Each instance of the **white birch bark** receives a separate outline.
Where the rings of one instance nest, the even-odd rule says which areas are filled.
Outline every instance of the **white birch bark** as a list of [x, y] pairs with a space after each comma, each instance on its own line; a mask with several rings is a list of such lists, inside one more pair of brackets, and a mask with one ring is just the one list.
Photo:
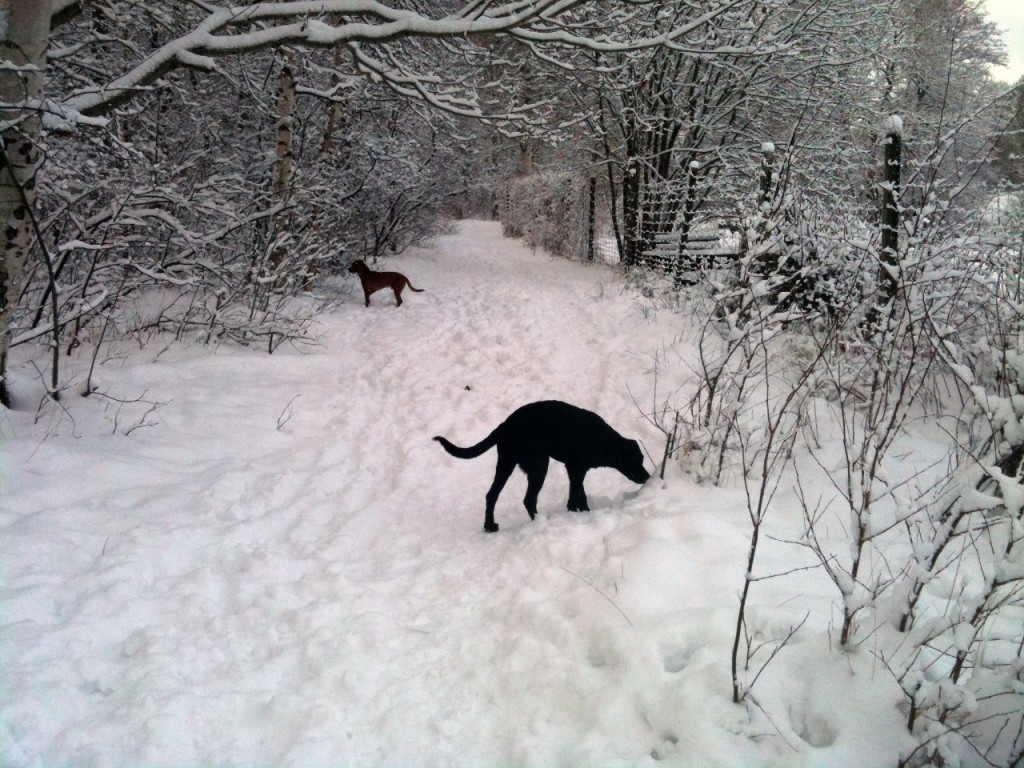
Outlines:
[[[286, 248], [284, 234], [288, 226], [289, 218], [286, 205], [291, 192], [293, 168], [293, 153], [295, 89], [295, 81], [291, 52], [286, 48], [278, 50], [277, 57], [281, 69], [278, 81], [276, 115], [277, 119], [276, 130], [275, 158], [272, 176], [272, 192], [274, 203], [281, 205], [281, 210], [276, 219], [277, 242], [270, 255], [270, 267], [276, 273], [286, 256]], [[276, 277], [280, 282], [280, 274]]]
[[28, 210], [35, 198], [35, 187], [40, 155], [39, 151], [40, 121], [38, 114], [24, 105], [39, 98], [43, 85], [52, 6], [50, 0], [0, 0], [0, 138], [4, 151], [0, 159], [0, 403], [10, 405], [7, 381], [7, 360], [12, 334], [11, 322], [22, 282], [23, 272], [32, 241], [32, 231]]
[[293, 115], [295, 100], [295, 80], [292, 65], [292, 56], [289, 50], [283, 49], [278, 52], [278, 58], [281, 69], [278, 84], [276, 115], [277, 119], [276, 130], [276, 157], [273, 178], [273, 195], [276, 202], [286, 202], [291, 186], [292, 167]]

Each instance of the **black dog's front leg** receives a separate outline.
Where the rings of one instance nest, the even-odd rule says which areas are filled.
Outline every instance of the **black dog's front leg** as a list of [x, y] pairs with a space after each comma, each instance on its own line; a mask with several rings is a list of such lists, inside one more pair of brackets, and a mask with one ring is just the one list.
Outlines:
[[569, 511], [580, 512], [589, 511], [589, 507], [584, 488], [584, 481], [587, 470], [586, 468], [571, 467], [567, 467], [570, 488], [567, 508]]

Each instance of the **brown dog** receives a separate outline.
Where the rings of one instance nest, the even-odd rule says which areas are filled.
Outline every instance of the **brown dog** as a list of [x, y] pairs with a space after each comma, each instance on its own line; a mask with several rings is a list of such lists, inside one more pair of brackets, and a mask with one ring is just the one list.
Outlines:
[[365, 299], [365, 305], [369, 307], [371, 294], [381, 289], [390, 288], [393, 292], [398, 306], [402, 306], [401, 292], [407, 285], [413, 292], [423, 292], [422, 289], [415, 288], [405, 276], [397, 272], [378, 272], [370, 269], [363, 260], [355, 260], [347, 270], [351, 273], [359, 274]]

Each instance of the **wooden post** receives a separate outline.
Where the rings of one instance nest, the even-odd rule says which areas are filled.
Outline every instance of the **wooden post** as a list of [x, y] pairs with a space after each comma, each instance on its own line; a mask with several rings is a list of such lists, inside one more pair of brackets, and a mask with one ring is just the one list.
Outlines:
[[689, 241], [690, 231], [697, 205], [697, 190], [698, 174], [701, 168], [700, 163], [694, 160], [690, 162], [687, 169], [685, 198], [682, 218], [678, 226], [679, 236], [678, 247], [673, 268], [673, 286], [677, 290], [688, 284], [686, 274], [693, 271], [696, 265], [694, 258], [687, 253], [686, 249]]
[[596, 178], [592, 176], [589, 180], [589, 201], [588, 224], [587, 251], [587, 258], [588, 262], [593, 262], [594, 258], [594, 250], [596, 207]]
[[892, 115], [885, 121], [884, 160], [882, 192], [880, 268], [879, 270], [879, 305], [886, 305], [896, 296], [899, 280], [899, 263], [898, 248], [900, 217], [898, 202], [901, 177], [902, 135], [902, 119], [898, 116]]
[[[769, 232], [771, 203], [773, 190], [776, 156], [776, 148], [774, 142], [764, 142], [761, 147], [760, 176], [758, 188], [757, 211], [754, 222], [757, 241], [763, 241]], [[764, 252], [758, 257], [755, 272], [764, 278], [775, 273], [779, 266], [779, 254], [773, 248], [771, 252]], [[751, 244], [747, 240], [747, 231], [744, 226], [742, 252], [745, 256]]]
[[761, 170], [761, 175], [759, 187], [758, 210], [762, 215], [762, 222], [766, 217], [769, 203], [771, 199], [774, 169], [775, 159], [775, 145], [771, 142], [766, 142], [762, 145]]

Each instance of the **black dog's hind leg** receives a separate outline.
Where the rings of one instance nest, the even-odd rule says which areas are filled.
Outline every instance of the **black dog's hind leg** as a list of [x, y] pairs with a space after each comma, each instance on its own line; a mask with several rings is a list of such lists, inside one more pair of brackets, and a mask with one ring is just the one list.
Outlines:
[[486, 504], [484, 530], [489, 533], [498, 531], [499, 527], [494, 520], [494, 507], [501, 492], [516, 466], [515, 460], [502, 452], [499, 445], [498, 459], [493, 482], [485, 497]]
[[567, 471], [569, 479], [569, 497], [567, 508], [570, 511], [578, 512], [589, 511], [589, 508], [584, 488], [584, 481], [588, 468], [572, 467], [567, 466]]
[[527, 492], [523, 501], [531, 520], [536, 518], [538, 497], [545, 480], [548, 468], [549, 460], [547, 456], [541, 456], [519, 464], [527, 475], [528, 481]]

